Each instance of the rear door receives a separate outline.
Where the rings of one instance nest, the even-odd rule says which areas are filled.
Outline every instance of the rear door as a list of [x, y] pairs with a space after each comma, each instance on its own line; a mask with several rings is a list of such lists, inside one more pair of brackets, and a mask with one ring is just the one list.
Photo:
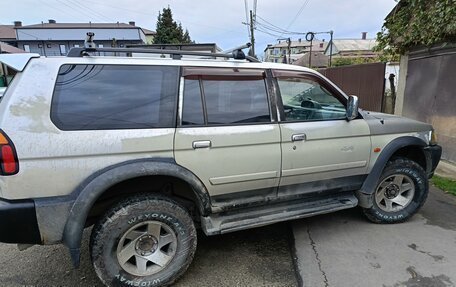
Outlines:
[[279, 189], [279, 197], [325, 192], [330, 193], [358, 189], [364, 180], [370, 156], [371, 143], [368, 125], [361, 117], [350, 121], [346, 121], [346, 98], [322, 78], [315, 75], [300, 72], [282, 71], [273, 71], [280, 92], [281, 132], [282, 164], [282, 176]]
[[264, 70], [230, 68], [185, 68], [181, 79], [180, 106], [178, 126], [175, 138], [175, 158], [177, 163], [185, 167], [194, 173], [203, 181], [209, 192], [215, 205], [232, 204], [239, 200], [243, 203], [264, 201], [276, 196], [279, 179], [281, 158], [280, 143], [280, 132], [278, 124], [272, 115], [266, 80]]

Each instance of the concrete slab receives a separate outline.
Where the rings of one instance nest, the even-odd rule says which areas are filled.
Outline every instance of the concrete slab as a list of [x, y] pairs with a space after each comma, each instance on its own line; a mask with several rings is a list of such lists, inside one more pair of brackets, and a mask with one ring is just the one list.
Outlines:
[[435, 174], [440, 176], [443, 177], [449, 178], [455, 180], [456, 180], [456, 165], [450, 162], [449, 162], [442, 160], [439, 163], [439, 164], [436, 169]]
[[338, 286], [342, 287], [369, 286], [443, 286], [456, 286], [456, 197], [444, 193], [432, 186], [428, 200], [422, 210], [409, 221], [405, 223], [392, 225], [381, 225], [368, 222], [359, 208], [293, 222], [293, 226], [299, 270], [304, 286]]

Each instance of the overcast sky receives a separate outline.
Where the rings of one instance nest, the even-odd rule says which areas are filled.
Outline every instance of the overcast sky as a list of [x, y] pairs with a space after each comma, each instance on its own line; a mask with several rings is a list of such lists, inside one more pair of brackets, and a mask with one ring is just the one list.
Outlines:
[[[243, 24], [246, 20], [244, 0], [194, 0], [190, 1], [178, 0], [111, 0], [107, 1], [95, 0], [16, 0], [1, 4], [0, 17], [0, 24], [11, 24], [16, 20], [22, 21], [24, 25], [40, 23], [49, 19], [54, 19], [58, 22], [122, 22], [135, 21], [138, 26], [154, 30], [158, 13], [163, 7], [170, 6], [176, 20], [189, 30], [191, 38], [199, 43], [208, 42], [216, 42], [223, 50], [249, 42], [247, 27]], [[334, 38], [361, 38], [361, 32], [368, 32], [368, 38], [374, 38], [376, 33], [380, 30], [384, 19], [397, 2], [393, 0], [345, 0], [341, 1], [333, 0], [259, 0], [257, 6], [257, 15], [272, 24], [288, 31], [304, 32], [313, 31], [325, 31], [334, 30]], [[268, 43], [275, 43], [281, 33], [257, 27], [274, 35], [269, 35], [261, 31], [256, 31], [257, 54], [261, 54]], [[283, 34], [282, 37], [291, 36], [294, 40], [305, 36]], [[249, 9], [253, 8], [253, 0], [248, 0]]]

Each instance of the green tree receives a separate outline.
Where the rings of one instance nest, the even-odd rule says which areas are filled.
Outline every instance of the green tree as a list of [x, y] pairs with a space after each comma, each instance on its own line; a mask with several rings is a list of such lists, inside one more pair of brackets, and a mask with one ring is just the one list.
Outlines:
[[370, 63], [381, 62], [381, 59], [378, 57], [373, 57], [369, 58], [363, 57], [356, 57], [352, 58], [333, 58], [332, 66], [341, 66], [354, 65]]
[[414, 46], [422, 46], [429, 47], [435, 44], [456, 39], [456, 0], [401, 0], [393, 10], [386, 18], [381, 31], [377, 35], [378, 46], [375, 49], [382, 52], [386, 56], [393, 58], [404, 53]]
[[166, 8], [163, 8], [163, 11], [159, 13], [157, 21], [156, 30], [156, 34], [154, 38], [154, 44], [181, 44], [192, 43], [191, 39], [189, 35], [188, 30], [184, 30], [181, 24], [177, 24], [173, 19], [172, 11], [170, 7]]

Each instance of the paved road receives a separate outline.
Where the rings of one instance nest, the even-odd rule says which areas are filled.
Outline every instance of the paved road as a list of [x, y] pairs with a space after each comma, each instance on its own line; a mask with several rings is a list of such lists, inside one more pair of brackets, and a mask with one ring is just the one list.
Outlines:
[[360, 209], [353, 209], [336, 213], [295, 221], [293, 225], [299, 269], [302, 279], [303, 285], [315, 287], [324, 286], [353, 287], [357, 286], [426, 287], [435, 287], [456, 286], [456, 197], [448, 195], [433, 187], [424, 208], [408, 222], [394, 225], [378, 225], [367, 222]]
[[[195, 259], [186, 274], [174, 285], [179, 287], [193, 286], [297, 286], [296, 279], [289, 242], [290, 228], [288, 224], [279, 224], [272, 226], [218, 236], [209, 237], [199, 236], [198, 248]], [[15, 245], [0, 244], [0, 286], [101, 286], [91, 266], [87, 249], [87, 240], [90, 232], [86, 232], [84, 238], [83, 255], [80, 269], [74, 270], [71, 265], [67, 251], [63, 246], [36, 246], [22, 252], [18, 251]]]

